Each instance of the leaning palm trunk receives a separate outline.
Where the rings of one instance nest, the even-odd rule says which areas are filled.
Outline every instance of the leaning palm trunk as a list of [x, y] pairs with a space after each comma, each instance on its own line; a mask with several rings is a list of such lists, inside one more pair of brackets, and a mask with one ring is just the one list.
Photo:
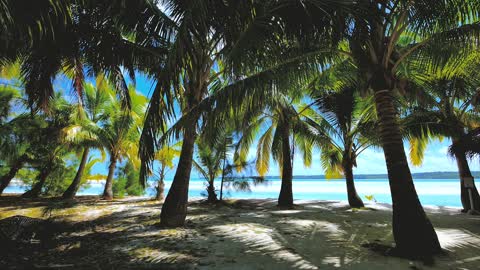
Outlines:
[[353, 165], [351, 161], [346, 161], [344, 165], [343, 164], [343, 169], [345, 177], [347, 189], [348, 200], [350, 207], [355, 208], [359, 208], [364, 207], [364, 203], [363, 202], [357, 193], [354, 182], [353, 171]]
[[113, 178], [116, 166], [117, 160], [115, 157], [111, 157], [108, 174], [105, 185], [104, 191], [102, 197], [105, 200], [112, 200], [113, 198]]
[[36, 183], [32, 189], [26, 192], [21, 196], [24, 198], [38, 198], [47, 179], [51, 172], [51, 168], [47, 167], [43, 168], [45, 169], [42, 169], [38, 177], [39, 181]]
[[75, 196], [81, 184], [81, 180], [83, 175], [88, 158], [89, 152], [89, 148], [84, 148], [80, 164], [74, 179], [70, 186], [69, 186], [65, 192], [64, 192], [62, 197], [65, 199], [73, 199]]
[[7, 173], [0, 178], [0, 195], [2, 194], [5, 189], [9, 185], [11, 181], [15, 176], [19, 170], [23, 167], [24, 162], [21, 157], [19, 160], [17, 160]]
[[[463, 211], [467, 212], [471, 209], [470, 196], [464, 182], [465, 177], [474, 179], [473, 178], [472, 174], [469, 167], [468, 161], [466, 157], [465, 153], [454, 152], [454, 154], [457, 164], [459, 172], [460, 180], [461, 196], [461, 200], [463, 208]], [[474, 185], [474, 187], [471, 191], [472, 195], [473, 203], [475, 210], [480, 210], [480, 197], [477, 189]]]
[[171, 186], [168, 193], [161, 211], [161, 225], [168, 227], [178, 227], [183, 226], [186, 218], [188, 198], [189, 181], [193, 162], [193, 156], [196, 133], [195, 129], [196, 123], [192, 122], [184, 129], [184, 133], [182, 147], [177, 169]]
[[289, 207], [293, 206], [293, 195], [292, 186], [293, 172], [291, 160], [290, 137], [290, 127], [288, 122], [282, 122], [279, 126], [282, 138], [282, 161], [283, 159], [282, 168], [282, 181], [281, 188], [278, 200], [278, 206], [285, 207]]
[[376, 80], [373, 86], [375, 93], [375, 102], [380, 129], [380, 137], [384, 152], [388, 173], [390, 187], [393, 205], [393, 234], [396, 244], [396, 251], [401, 255], [412, 257], [420, 256], [418, 257], [429, 256], [441, 252], [441, 248], [435, 230], [426, 215], [418, 198], [408, 164], [398, 123], [396, 112], [390, 90], [383, 74], [377, 74]]

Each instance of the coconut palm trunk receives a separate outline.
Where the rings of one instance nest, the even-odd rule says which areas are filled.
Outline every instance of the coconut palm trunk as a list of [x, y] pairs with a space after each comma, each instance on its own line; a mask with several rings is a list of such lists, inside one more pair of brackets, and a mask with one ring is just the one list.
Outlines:
[[220, 191], [220, 201], [224, 200], [223, 199], [223, 192], [225, 176], [226, 164], [226, 152], [225, 150], [224, 155], [222, 170], [221, 182]]
[[214, 182], [214, 178], [213, 178], [209, 180], [207, 190], [208, 196], [207, 201], [211, 203], [217, 202], [218, 200], [217, 195], [215, 191]]
[[0, 195], [2, 194], [5, 189], [9, 185], [11, 181], [15, 176], [19, 170], [23, 167], [24, 162], [25, 161], [21, 158], [16, 161], [7, 173], [0, 178]]
[[193, 162], [193, 157], [196, 134], [196, 122], [191, 122], [188, 127], [185, 127], [184, 132], [182, 147], [177, 169], [170, 189], [168, 193], [162, 208], [160, 217], [162, 226], [171, 227], [179, 227], [184, 225], [187, 212], [188, 194], [190, 176]]
[[[461, 200], [463, 208], [462, 211], [466, 212], [471, 209], [470, 196], [468, 192], [467, 188], [465, 188], [464, 178], [469, 177], [473, 179], [473, 176], [470, 170], [468, 162], [465, 153], [454, 152], [454, 155], [457, 163], [460, 179]], [[473, 204], [476, 211], [480, 210], [480, 199], [479, 192], [475, 186], [472, 190], [472, 194]]]
[[390, 89], [382, 73], [376, 76], [376, 80], [373, 86], [375, 93], [375, 102], [380, 129], [380, 137], [383, 148], [386, 161], [393, 206], [393, 234], [396, 244], [396, 251], [401, 255], [410, 256], [429, 256], [441, 252], [441, 248], [435, 231], [424, 211], [418, 197], [407, 161], [401, 134], [397, 120], [397, 115]]
[[164, 199], [164, 191], [165, 185], [164, 181], [165, 175], [165, 166], [162, 165], [160, 171], [160, 178], [157, 184], [156, 191], [157, 191], [156, 196], [156, 200], [161, 201]]
[[74, 179], [70, 186], [69, 186], [65, 192], [64, 192], [62, 197], [65, 199], [73, 199], [75, 196], [81, 184], [81, 181], [85, 168], [88, 158], [89, 152], [89, 148], [84, 148], [80, 164]]
[[164, 199], [164, 185], [165, 187], [164, 180], [162, 179], [158, 181], [157, 188], [156, 187], [157, 191], [156, 196], [156, 200], [161, 201]]
[[112, 200], [113, 198], [113, 179], [115, 171], [117, 160], [117, 158], [113, 156], [110, 159], [110, 163], [109, 167], [108, 174], [105, 185], [104, 191], [102, 197], [105, 200]]
[[47, 179], [51, 172], [51, 167], [47, 166], [40, 171], [38, 178], [39, 181], [34, 185], [32, 189], [28, 191], [23, 194], [22, 195], [23, 198], [38, 198]]
[[353, 169], [353, 164], [350, 160], [346, 160], [343, 165], [343, 169], [346, 182], [348, 200], [350, 207], [355, 208], [359, 208], [364, 207], [364, 203], [363, 202], [359, 196], [356, 190], [354, 182]]
[[292, 188], [293, 170], [291, 160], [290, 134], [290, 126], [287, 121], [283, 121], [279, 126], [282, 138], [282, 158], [283, 162], [282, 165], [282, 181], [281, 188], [278, 200], [278, 206], [285, 207], [289, 207], [293, 206], [293, 193]]

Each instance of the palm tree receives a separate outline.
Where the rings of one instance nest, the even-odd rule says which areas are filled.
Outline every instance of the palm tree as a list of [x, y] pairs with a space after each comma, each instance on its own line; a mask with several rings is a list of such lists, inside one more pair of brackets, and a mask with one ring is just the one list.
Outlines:
[[[244, 119], [245, 113], [242, 113], [242, 116], [238, 116], [232, 113], [227, 117], [226, 121], [216, 122], [217, 115], [213, 112], [205, 115], [205, 121], [202, 127], [202, 132], [197, 140], [198, 158], [198, 162], [194, 159], [194, 166], [203, 176], [207, 182], [207, 187], [208, 201], [212, 202], [223, 201], [224, 189], [231, 187], [238, 191], [250, 191], [251, 184], [258, 185], [265, 182], [263, 177], [253, 176], [252, 169], [253, 162], [246, 162], [246, 155], [249, 153], [243, 149], [234, 150], [239, 147], [239, 142], [235, 142], [242, 129], [242, 121], [238, 119]], [[217, 199], [217, 195], [214, 184], [214, 179], [220, 177], [220, 182], [219, 199]], [[256, 134], [249, 134], [250, 137]]]
[[223, 201], [224, 186], [227, 176], [230, 180], [232, 179], [235, 180], [230, 182], [236, 183], [236, 179], [233, 179], [233, 169], [237, 172], [241, 172], [247, 167], [247, 163], [241, 160], [235, 160], [233, 164], [228, 161], [231, 157], [231, 153], [234, 149], [233, 130], [226, 127], [232, 126], [225, 122], [223, 130], [217, 133], [217, 136], [215, 146], [217, 150], [217, 154], [219, 155], [219, 159], [221, 159], [222, 164], [220, 168], [221, 172], [220, 189], [219, 197], [219, 201]]
[[290, 97], [281, 95], [277, 96], [275, 101], [260, 110], [245, 113], [244, 120], [243, 133], [237, 148], [237, 156], [241, 161], [245, 160], [252, 142], [252, 138], [257, 134], [262, 132], [257, 145], [256, 169], [261, 177], [265, 176], [269, 169], [270, 165], [270, 155], [279, 164], [282, 182], [278, 201], [278, 205], [284, 207], [289, 207], [293, 206], [293, 192], [292, 188], [294, 151], [296, 146], [300, 150], [303, 157], [304, 165], [311, 166], [313, 141], [306, 125], [301, 118], [311, 113], [311, 109], [307, 106], [297, 106], [302, 96], [301, 91], [291, 91]]
[[29, 150], [29, 141], [32, 129], [40, 126], [38, 119], [33, 119], [29, 116], [22, 114], [20, 111], [17, 116], [12, 110], [14, 107], [23, 105], [22, 96], [22, 88], [19, 79], [19, 66], [14, 63], [9, 65], [0, 65], [0, 124], [0, 150], [2, 166], [8, 170], [0, 176], [0, 195], [19, 171], [29, 159], [30, 155]]
[[108, 152], [110, 159], [105, 187], [102, 197], [107, 200], [113, 199], [113, 179], [117, 162], [126, 157], [134, 166], [138, 167], [139, 163], [137, 156], [138, 152], [138, 142], [140, 135], [140, 127], [143, 123], [143, 114], [146, 108], [146, 97], [137, 93], [134, 88], [130, 88], [130, 95], [132, 103], [132, 110], [127, 112], [121, 111], [120, 106], [114, 107], [114, 111], [109, 120], [103, 126], [94, 128], [93, 131], [99, 144]]
[[[38, 131], [45, 127], [45, 121], [39, 117], [20, 113], [22, 114], [14, 116], [10, 119], [11, 114], [6, 120], [2, 119], [0, 126], [0, 159], [7, 170], [4, 174], [0, 176], [0, 194], [2, 194], [4, 190], [22, 167], [29, 163], [35, 155], [34, 151], [35, 139], [38, 138]], [[9, 105], [4, 105], [7, 110]], [[5, 95], [9, 95], [7, 91]]]
[[2, 125], [1, 130], [2, 134], [1, 149], [2, 149], [1, 154], [2, 165], [8, 169], [5, 174], [0, 176], [0, 196], [5, 189], [10, 183], [17, 173], [30, 159], [29, 144], [31, 132], [31, 127], [38, 127], [38, 121], [31, 121], [31, 119], [23, 115], [5, 123]]
[[[480, 130], [478, 127], [463, 136], [457, 143], [451, 145], [449, 149], [449, 155], [453, 157], [460, 155], [465, 156], [470, 159], [478, 158], [480, 155]], [[473, 214], [478, 214], [478, 207], [476, 199], [473, 199], [475, 209], [469, 208], [468, 213]], [[474, 198], [478, 195], [474, 194], [478, 192], [475, 186], [475, 183], [473, 183], [472, 196]], [[466, 195], [468, 195], [468, 191], [465, 191]], [[467, 201], [470, 202], [470, 199]], [[463, 204], [463, 198], [462, 201]]]
[[36, 131], [36, 135], [30, 142], [30, 150], [33, 156], [31, 159], [30, 164], [38, 168], [39, 172], [38, 177], [38, 182], [28, 191], [22, 195], [22, 197], [29, 198], [37, 198], [40, 194], [50, 174], [59, 167], [63, 167], [65, 163], [64, 158], [70, 151], [61, 143], [63, 139], [63, 129], [70, 125], [70, 115], [73, 107], [62, 98], [61, 94], [57, 94], [50, 107], [49, 114], [40, 114], [36, 116], [44, 122], [44, 125], [41, 129]]
[[357, 193], [354, 182], [353, 167], [357, 166], [356, 161], [357, 157], [365, 150], [376, 142], [375, 134], [376, 126], [374, 120], [374, 115], [373, 104], [367, 100], [361, 100], [353, 88], [344, 88], [339, 91], [319, 91], [319, 94], [315, 96], [315, 103], [321, 113], [318, 117], [308, 118], [307, 122], [314, 129], [317, 136], [316, 143], [320, 146], [322, 166], [324, 168], [327, 177], [334, 177], [343, 173], [346, 181], [348, 199], [349, 205], [353, 208], [357, 208], [364, 207], [363, 202]]
[[91, 84], [85, 84], [85, 101], [71, 117], [77, 122], [65, 130], [66, 134], [66, 141], [75, 146], [82, 148], [83, 153], [77, 173], [72, 183], [62, 196], [65, 198], [73, 198], [78, 190], [82, 182], [84, 170], [88, 160], [88, 156], [90, 149], [95, 148], [108, 152], [110, 160], [107, 180], [103, 197], [106, 199], [113, 199], [113, 194], [112, 187], [114, 174], [117, 162], [123, 157], [127, 157], [131, 162], [137, 160], [134, 152], [138, 150], [139, 127], [143, 124], [143, 116], [146, 106], [146, 97], [139, 95], [133, 87], [129, 87], [130, 107], [131, 109], [127, 111], [122, 111], [122, 104], [115, 99], [114, 94], [114, 86], [103, 76], [97, 77], [96, 88]]
[[102, 143], [109, 154], [110, 158], [110, 162], [108, 168], [108, 173], [102, 198], [106, 200], [113, 200], [113, 192], [112, 188], [113, 184], [113, 179], [117, 162], [123, 157], [127, 157], [131, 160], [135, 159], [136, 155], [138, 151], [136, 145], [138, 141], [137, 131], [132, 126], [131, 118], [128, 116], [119, 115], [121, 116], [113, 116], [112, 122], [105, 125], [97, 134], [97, 139]]
[[156, 196], [156, 200], [162, 201], [164, 198], [164, 188], [165, 184], [164, 183], [166, 175], [170, 169], [174, 169], [174, 165], [173, 161], [180, 155], [180, 150], [177, 148], [181, 147], [181, 141], [173, 145], [169, 146], [165, 146], [156, 153], [155, 160], [159, 162], [160, 166], [158, 172], [158, 177], [159, 177], [156, 190], [157, 190]]
[[204, 178], [207, 182], [207, 186], [206, 190], [208, 195], [207, 202], [214, 203], [218, 201], [218, 198], [215, 189], [214, 183], [215, 179], [221, 175], [222, 159], [222, 155], [219, 154], [214, 147], [210, 147], [205, 141], [200, 140], [197, 142], [198, 156], [198, 161], [194, 160], [193, 163], [194, 167]]
[[222, 177], [222, 186], [223, 184], [223, 179], [225, 175], [226, 166], [228, 157], [228, 152], [233, 150], [233, 139], [231, 129], [225, 128], [228, 124], [223, 125], [223, 129], [216, 129], [216, 135], [211, 134], [214, 129], [208, 126], [208, 120], [207, 123], [204, 127], [204, 131], [198, 139], [197, 144], [198, 161], [194, 160], [193, 163], [196, 170], [204, 177], [207, 182], [207, 186], [206, 190], [208, 195], [207, 201], [214, 204], [218, 199], [214, 184], [215, 178]]
[[[480, 126], [480, 118], [476, 107], [478, 100], [478, 77], [470, 72], [461, 74], [457, 74], [450, 78], [441, 76], [440, 78], [430, 77], [428, 81], [425, 81], [420, 85], [423, 90], [421, 98], [417, 103], [409, 109], [409, 114], [402, 120], [406, 135], [410, 137], [413, 144], [426, 145], [431, 138], [438, 137], [447, 137], [452, 140], [451, 151], [457, 163], [460, 178], [461, 200], [463, 207], [463, 211], [466, 212], [471, 209], [471, 204], [469, 195], [464, 183], [464, 178], [473, 178], [468, 162], [466, 150], [462, 146], [472, 132]], [[480, 197], [477, 189], [474, 185], [472, 192], [473, 205], [476, 209], [480, 209]], [[411, 152], [417, 156], [417, 163], [421, 163], [423, 158], [423, 153], [419, 153]], [[422, 152], [426, 147], [420, 147], [417, 151]]]
[[49, 174], [61, 163], [66, 152], [60, 144], [61, 130], [69, 124], [68, 114], [71, 112], [71, 108], [61, 96], [61, 94], [57, 94], [54, 99], [50, 101], [50, 109], [48, 113], [45, 113], [33, 115], [25, 113], [26, 106], [21, 94], [23, 87], [21, 83], [20, 65], [16, 63], [6, 66], [2, 66], [0, 73], [0, 77], [3, 79], [0, 97], [2, 104], [0, 119], [1, 135], [1, 144], [3, 148], [3, 161], [11, 168], [2, 178], [2, 183], [0, 187], [0, 194], [5, 189], [13, 178], [22, 167], [28, 163], [31, 167], [35, 167], [39, 169], [38, 181], [31, 190], [24, 194], [24, 197], [38, 197]]
[[91, 148], [97, 148], [102, 149], [91, 127], [101, 126], [109, 119], [115, 102], [112, 96], [112, 90], [110, 85], [103, 76], [98, 76], [96, 82], [96, 87], [92, 84], [88, 83], [83, 86], [84, 92], [84, 100], [82, 105], [78, 104], [78, 109], [71, 115], [75, 123], [71, 126], [65, 129], [66, 136], [65, 139], [68, 143], [74, 146], [80, 146], [82, 153], [79, 166], [76, 174], [71, 184], [63, 194], [63, 198], [68, 199], [74, 198], [80, 186]]

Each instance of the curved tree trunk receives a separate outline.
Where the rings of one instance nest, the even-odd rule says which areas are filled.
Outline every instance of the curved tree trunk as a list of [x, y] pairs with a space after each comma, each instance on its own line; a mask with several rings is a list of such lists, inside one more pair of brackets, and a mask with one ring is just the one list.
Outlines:
[[293, 193], [292, 188], [293, 170], [291, 160], [290, 135], [290, 127], [288, 122], [283, 121], [279, 126], [282, 138], [282, 161], [283, 159], [282, 168], [282, 181], [281, 188], [278, 200], [278, 206], [285, 207], [289, 207], [293, 206]]
[[22, 158], [21, 158], [16, 161], [7, 173], [0, 178], [0, 195], [2, 194], [6, 187], [8, 187], [8, 186], [17, 173], [23, 166], [24, 162]]
[[65, 199], [73, 199], [81, 185], [81, 181], [84, 171], [88, 158], [89, 152], [89, 148], [84, 148], [80, 164], [74, 179], [70, 186], [67, 189], [63, 194], [62, 197]]
[[431, 223], [425, 213], [419, 200], [416, 192], [404, 149], [403, 142], [397, 120], [397, 116], [390, 90], [386, 86], [387, 84], [383, 74], [377, 74], [375, 83], [373, 87], [375, 91], [375, 101], [378, 119], [380, 127], [380, 136], [383, 147], [387, 167], [393, 205], [393, 234], [396, 244], [396, 251], [401, 255], [411, 257], [420, 257], [429, 256], [441, 252], [441, 248], [435, 231]]
[[[460, 179], [461, 199], [462, 204], [464, 213], [471, 209], [470, 197], [467, 189], [464, 185], [464, 177], [471, 177], [473, 180], [473, 177], [469, 167], [468, 161], [464, 153], [454, 153], [457, 164], [459, 172]], [[475, 210], [480, 211], [480, 199], [479, 192], [475, 186], [472, 190], [473, 203]]]
[[111, 157], [108, 174], [105, 185], [104, 191], [102, 197], [105, 200], [112, 200], [113, 198], [113, 179], [116, 166], [117, 160], [115, 157]]
[[216, 192], [215, 193], [214, 181], [212, 178], [208, 183], [207, 192], [208, 196], [207, 201], [211, 203], [217, 202], [218, 200]]
[[183, 226], [186, 218], [188, 198], [189, 181], [192, 167], [194, 147], [196, 135], [196, 123], [192, 121], [184, 131], [182, 147], [177, 169], [173, 181], [166, 198], [161, 211], [161, 225], [168, 227], [178, 227]]
[[353, 166], [352, 162], [346, 161], [344, 165], [343, 166], [344, 173], [346, 181], [348, 200], [350, 207], [355, 208], [359, 208], [364, 207], [364, 203], [363, 202], [357, 193], [354, 182], [353, 171]]
[[38, 198], [47, 179], [51, 172], [51, 168], [50, 167], [46, 167], [42, 169], [38, 177], [38, 179], [39, 181], [34, 185], [32, 189], [24, 193], [21, 197], [26, 198]]

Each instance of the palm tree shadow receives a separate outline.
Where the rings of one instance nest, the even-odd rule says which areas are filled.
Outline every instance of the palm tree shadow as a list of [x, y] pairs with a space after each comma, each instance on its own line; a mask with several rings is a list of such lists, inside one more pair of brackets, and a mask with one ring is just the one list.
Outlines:
[[[28, 269], [29, 266], [72, 265], [77, 269], [90, 269], [95, 266], [119, 269], [145, 269], [149, 268], [166, 269], [204, 268], [209, 269], [228, 269], [241, 265], [252, 268], [262, 265], [279, 269], [308, 269], [370, 266], [373, 259], [382, 262], [381, 257], [393, 255], [387, 253], [388, 245], [382, 244], [392, 242], [390, 219], [390, 213], [386, 211], [352, 211], [341, 208], [332, 208], [330, 201], [297, 205], [294, 209], [286, 210], [278, 209], [273, 201], [257, 203], [246, 201], [224, 205], [205, 204], [200, 201], [190, 202], [186, 226], [178, 229], [158, 228], [160, 204], [154, 202], [140, 201], [138, 203], [112, 202], [112, 207], [120, 206], [119, 211], [107, 212], [96, 218], [83, 220], [85, 212], [75, 213], [81, 219], [53, 219], [57, 224], [54, 246], [47, 248], [38, 247], [3, 253], [12, 259], [3, 262]], [[471, 231], [455, 228], [442, 228], [437, 230], [444, 246], [451, 252], [462, 251], [463, 256], [451, 257], [458, 261], [464, 260], [463, 265], [468, 266], [478, 250], [480, 240], [475, 234], [475, 220], [468, 220]], [[96, 205], [91, 200], [77, 203], [72, 209], [76, 211], [75, 207], [85, 205], [91, 206]], [[12, 261], [19, 256], [29, 258], [27, 261]], [[63, 205], [59, 204], [51, 208], [61, 209]], [[54, 210], [52, 215], [59, 213]]]

